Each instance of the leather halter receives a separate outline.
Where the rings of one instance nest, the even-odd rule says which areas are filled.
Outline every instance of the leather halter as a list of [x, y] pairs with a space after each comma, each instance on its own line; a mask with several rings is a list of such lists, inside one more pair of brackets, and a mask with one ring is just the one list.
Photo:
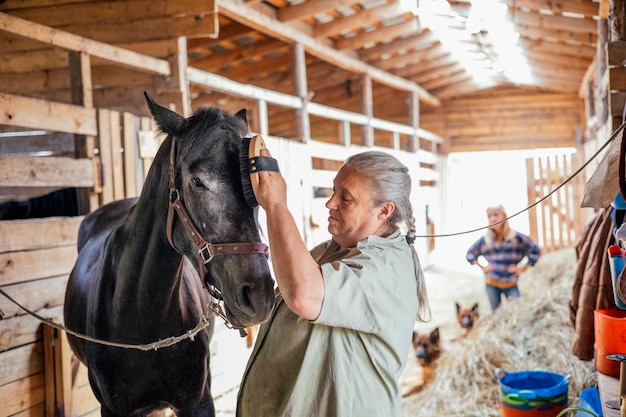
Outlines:
[[[176, 138], [172, 137], [170, 152], [169, 181], [169, 203], [167, 221], [167, 237], [170, 244], [176, 251], [182, 254], [176, 247], [173, 240], [173, 226], [174, 210], [177, 214], [188, 233], [193, 239], [198, 250], [198, 262], [200, 275], [204, 284], [204, 279], [206, 272], [205, 267], [215, 256], [241, 254], [263, 254], [269, 257], [269, 249], [267, 245], [261, 242], [226, 243], [216, 244], [210, 243], [206, 241], [198, 230], [193, 221], [181, 198], [181, 195], [175, 184], [175, 168]], [[221, 292], [212, 284], [213, 288], [209, 289], [212, 295], [217, 299], [221, 299]]]

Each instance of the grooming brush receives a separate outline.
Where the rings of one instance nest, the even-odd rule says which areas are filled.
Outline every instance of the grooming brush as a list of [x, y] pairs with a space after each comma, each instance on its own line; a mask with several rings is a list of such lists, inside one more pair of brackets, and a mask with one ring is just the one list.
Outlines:
[[240, 162], [241, 178], [244, 196], [246, 203], [251, 207], [256, 207], [258, 203], [254, 194], [258, 188], [259, 180], [258, 172], [267, 171], [279, 172], [278, 163], [274, 158], [260, 155], [261, 150], [267, 148], [263, 139], [259, 134], [250, 138], [243, 138], [240, 147]]

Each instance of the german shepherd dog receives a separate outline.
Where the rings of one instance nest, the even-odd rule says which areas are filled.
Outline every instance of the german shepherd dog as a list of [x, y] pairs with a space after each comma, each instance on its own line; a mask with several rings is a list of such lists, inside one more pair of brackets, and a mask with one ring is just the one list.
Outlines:
[[439, 328], [435, 328], [430, 334], [420, 334], [414, 331], [412, 338], [412, 344], [415, 350], [415, 357], [418, 364], [420, 365], [422, 373], [421, 378], [418, 376], [407, 379], [404, 383], [405, 387], [402, 393], [403, 397], [420, 392], [432, 379], [435, 365], [435, 360], [439, 357], [441, 352], [440, 345], [440, 337]]
[[465, 335], [467, 335], [477, 321], [479, 317], [479, 306], [477, 302], [471, 307], [462, 306], [457, 302], [455, 303], [456, 307], [457, 321], [461, 327], [465, 330]]

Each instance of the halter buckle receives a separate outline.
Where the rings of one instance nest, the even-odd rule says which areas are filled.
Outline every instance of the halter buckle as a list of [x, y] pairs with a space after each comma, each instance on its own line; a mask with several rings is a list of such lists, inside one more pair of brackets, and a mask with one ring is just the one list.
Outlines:
[[214, 257], [214, 256], [211, 252], [210, 245], [207, 243], [202, 247], [198, 249], [198, 253], [204, 264], [208, 264]]

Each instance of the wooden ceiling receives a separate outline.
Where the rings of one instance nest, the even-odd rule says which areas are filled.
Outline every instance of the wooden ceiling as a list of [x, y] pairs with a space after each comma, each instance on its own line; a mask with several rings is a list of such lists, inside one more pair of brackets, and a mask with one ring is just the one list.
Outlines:
[[[187, 36], [188, 66], [219, 74], [236, 81], [295, 95], [293, 44], [304, 45], [308, 99], [315, 102], [355, 112], [362, 110], [364, 73], [370, 78], [375, 117], [407, 123], [408, 91], [418, 92], [422, 113], [439, 108], [447, 102], [505, 86], [520, 86], [543, 92], [577, 94], [595, 56], [599, 16], [609, 0], [238, 0], [126, 0], [5, 0], [0, 3], [1, 13], [156, 57], [167, 57], [174, 53], [177, 36]], [[0, 92], [69, 101], [67, 53], [0, 30]], [[94, 105], [144, 112], [143, 98], [135, 92], [155, 87], [150, 74], [112, 66], [95, 58], [93, 64]], [[229, 97], [202, 87], [192, 86], [193, 107], [202, 104], [215, 104], [231, 108], [246, 105], [245, 100]], [[502, 47], [503, 39], [513, 42]], [[511, 75], [514, 69], [522, 74]]]

